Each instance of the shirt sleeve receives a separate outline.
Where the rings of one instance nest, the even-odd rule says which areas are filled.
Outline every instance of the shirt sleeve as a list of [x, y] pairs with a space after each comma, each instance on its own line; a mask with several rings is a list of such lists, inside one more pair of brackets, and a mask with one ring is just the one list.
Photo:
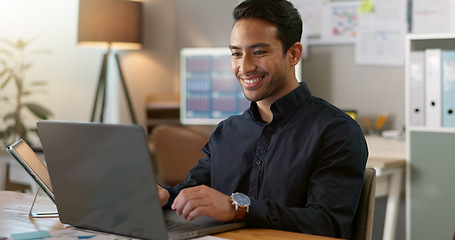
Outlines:
[[[357, 124], [341, 119], [333, 122], [324, 129], [319, 140], [319, 148], [317, 157], [314, 161], [309, 182], [307, 201], [305, 207], [288, 207], [270, 200], [252, 200], [250, 211], [244, 219], [250, 226], [262, 227], [336, 237], [349, 238], [352, 233], [352, 225], [360, 195], [368, 152], [366, 143], [363, 134]], [[292, 191], [299, 191], [298, 188]]]

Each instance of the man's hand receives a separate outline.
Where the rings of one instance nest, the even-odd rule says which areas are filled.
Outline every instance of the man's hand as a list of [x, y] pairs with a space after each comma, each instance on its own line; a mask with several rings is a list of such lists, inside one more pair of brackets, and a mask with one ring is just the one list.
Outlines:
[[170, 195], [169, 197], [169, 192], [165, 189], [158, 185], [156, 185], [157, 187], [158, 195], [160, 199], [161, 206], [163, 206], [168, 202]]
[[233, 220], [235, 215], [235, 210], [230, 200], [230, 196], [224, 194], [214, 189], [204, 185], [183, 189], [174, 201], [171, 207], [179, 215], [183, 215], [184, 218], [188, 220], [192, 220], [199, 216], [208, 216], [222, 222], [227, 222]]

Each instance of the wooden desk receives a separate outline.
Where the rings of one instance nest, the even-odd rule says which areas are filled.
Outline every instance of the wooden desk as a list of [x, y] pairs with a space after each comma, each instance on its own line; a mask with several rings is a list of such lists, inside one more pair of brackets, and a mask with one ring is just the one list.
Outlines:
[[369, 152], [369, 157], [367, 163], [367, 167], [375, 168], [377, 177], [376, 184], [376, 197], [382, 197], [387, 196], [387, 203], [383, 235], [383, 240], [395, 240], [397, 222], [399, 210], [399, 203], [401, 192], [401, 188], [403, 180], [403, 175], [406, 163], [405, 152], [405, 142], [403, 141], [388, 139], [377, 137], [367, 137]]
[[[3, 237], [10, 237], [11, 234], [43, 230], [49, 232], [64, 229], [67, 225], [62, 224], [58, 218], [29, 218], [28, 213], [34, 197], [33, 195], [8, 191], [0, 191], [0, 239]], [[282, 231], [267, 229], [253, 229], [247, 228], [223, 233], [215, 235], [216, 237], [232, 239], [251, 240], [261, 239], [266, 240], [288, 240], [292, 239], [311, 240], [333, 240], [334, 238], [323, 237], [319, 236]], [[55, 212], [56, 208], [50, 199], [44, 196], [38, 196], [37, 200], [34, 207], [34, 212]]]
[[227, 232], [215, 235], [217, 237], [229, 239], [242, 240], [282, 240], [289, 239], [310, 240], [333, 240], [337, 238], [332, 238], [313, 235], [282, 231], [269, 229], [245, 228], [247, 229], [241, 229]]

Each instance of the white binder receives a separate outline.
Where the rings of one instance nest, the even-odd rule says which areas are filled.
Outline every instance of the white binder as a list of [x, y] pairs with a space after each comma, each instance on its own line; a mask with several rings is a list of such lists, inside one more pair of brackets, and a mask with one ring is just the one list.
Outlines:
[[442, 110], [441, 101], [441, 49], [426, 49], [425, 52], [425, 123], [427, 127], [441, 127], [441, 108]]
[[455, 50], [447, 50], [442, 52], [442, 127], [455, 127]]
[[409, 68], [410, 86], [410, 126], [425, 126], [425, 87], [424, 85], [425, 81], [425, 55], [424, 51], [411, 51], [410, 54]]

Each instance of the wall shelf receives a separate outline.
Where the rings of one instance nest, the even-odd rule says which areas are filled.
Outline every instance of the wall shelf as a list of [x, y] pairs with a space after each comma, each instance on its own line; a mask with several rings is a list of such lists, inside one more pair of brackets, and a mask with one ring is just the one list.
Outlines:
[[405, 50], [405, 114], [406, 136], [406, 159], [408, 163], [406, 167], [406, 235], [408, 240], [431, 239], [451, 239], [454, 233], [453, 222], [455, 211], [453, 204], [455, 200], [455, 192], [453, 186], [455, 179], [453, 172], [455, 168], [455, 127], [443, 127], [411, 126], [411, 91], [410, 68], [410, 55], [412, 51], [423, 51], [427, 49], [455, 50], [455, 34], [410, 34], [406, 35]]

